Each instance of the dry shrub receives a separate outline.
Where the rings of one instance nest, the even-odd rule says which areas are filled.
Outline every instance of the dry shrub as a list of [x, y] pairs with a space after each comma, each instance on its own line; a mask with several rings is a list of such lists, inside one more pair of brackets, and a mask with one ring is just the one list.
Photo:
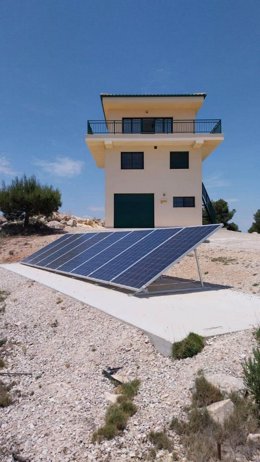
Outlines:
[[213, 403], [220, 401], [224, 399], [224, 395], [220, 390], [220, 389], [209, 382], [206, 379], [203, 374], [200, 374], [195, 380], [195, 391], [192, 396], [192, 400], [194, 405], [199, 406], [197, 407], [207, 406]]

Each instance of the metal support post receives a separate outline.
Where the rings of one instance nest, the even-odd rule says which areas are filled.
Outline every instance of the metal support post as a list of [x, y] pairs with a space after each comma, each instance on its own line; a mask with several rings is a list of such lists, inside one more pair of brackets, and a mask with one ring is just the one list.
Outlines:
[[200, 268], [198, 257], [197, 253], [197, 249], [194, 249], [194, 252], [196, 260], [197, 267], [198, 271], [201, 284], [202, 287], [204, 287], [203, 279], [202, 278], [202, 274]]

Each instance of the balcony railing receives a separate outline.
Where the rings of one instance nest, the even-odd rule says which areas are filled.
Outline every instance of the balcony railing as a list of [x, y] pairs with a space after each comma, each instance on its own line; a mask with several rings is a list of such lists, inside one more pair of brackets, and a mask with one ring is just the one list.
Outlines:
[[217, 134], [222, 133], [221, 119], [195, 119], [193, 120], [174, 120], [169, 123], [156, 124], [147, 131], [143, 130], [141, 125], [137, 124], [125, 124], [123, 120], [88, 120], [88, 135], [101, 134], [152, 134], [165, 134], [174, 133], [172, 134], [202, 133]]

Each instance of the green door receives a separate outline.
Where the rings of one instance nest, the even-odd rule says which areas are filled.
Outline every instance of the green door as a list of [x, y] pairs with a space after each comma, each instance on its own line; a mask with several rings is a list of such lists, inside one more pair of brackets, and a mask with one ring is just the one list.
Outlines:
[[154, 228], [154, 194], [114, 194], [114, 228]]

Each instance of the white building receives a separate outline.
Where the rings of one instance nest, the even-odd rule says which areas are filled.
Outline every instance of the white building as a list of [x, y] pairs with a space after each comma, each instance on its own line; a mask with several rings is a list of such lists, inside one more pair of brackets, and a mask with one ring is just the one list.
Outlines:
[[[102, 94], [101, 98], [105, 119], [101, 121], [89, 121], [86, 142], [98, 166], [105, 169], [106, 193], [105, 216], [105, 226], [110, 227], [122, 228], [159, 227], [197, 225], [202, 224], [202, 161], [222, 142], [221, 119], [196, 119], [197, 113], [204, 101], [206, 94], [139, 95]], [[205, 190], [204, 198], [207, 202]]]

